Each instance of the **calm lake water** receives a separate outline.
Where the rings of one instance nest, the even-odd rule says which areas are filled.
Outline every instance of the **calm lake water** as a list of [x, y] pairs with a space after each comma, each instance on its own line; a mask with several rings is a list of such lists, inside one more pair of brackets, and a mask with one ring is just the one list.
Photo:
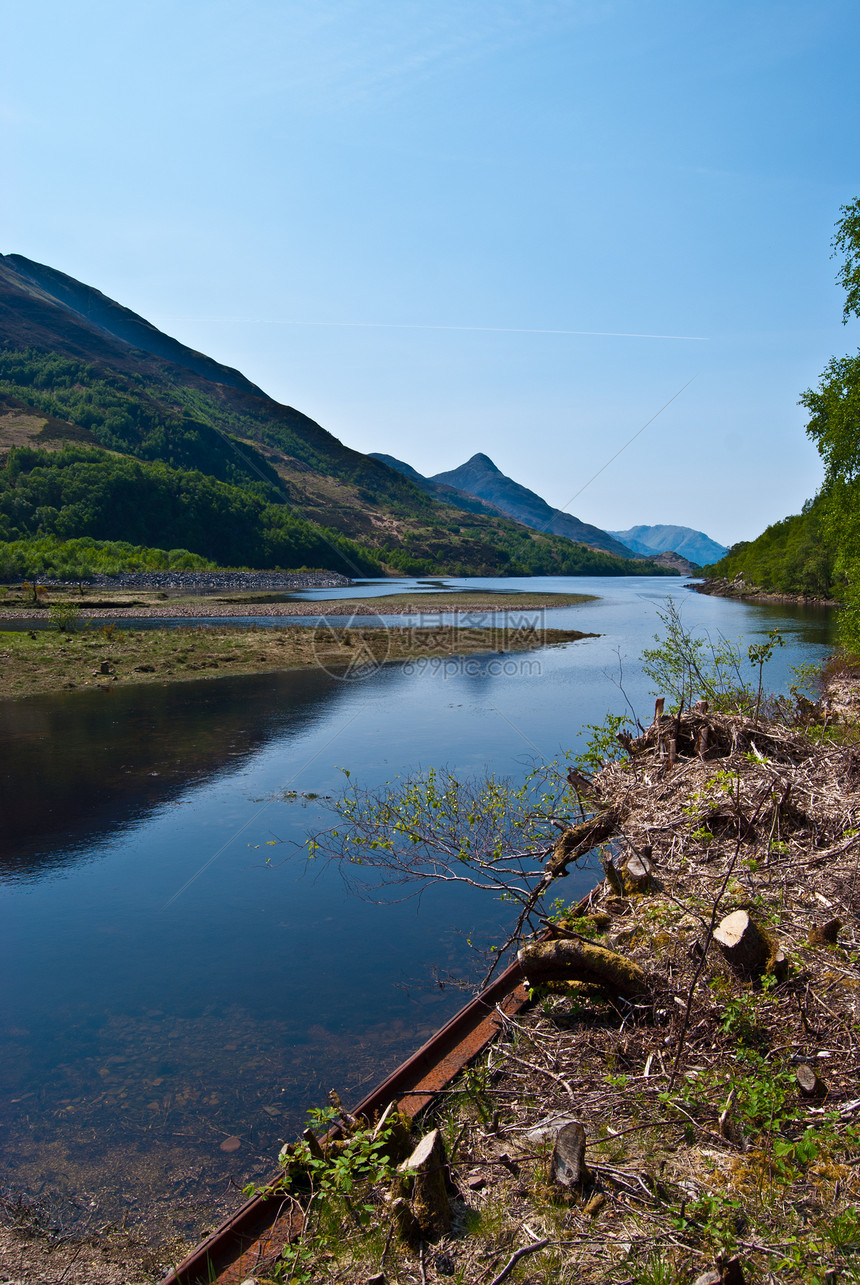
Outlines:
[[[645, 722], [654, 706], [637, 659], [659, 626], [656, 613], [673, 594], [687, 623], [749, 643], [778, 627], [789, 641], [770, 665], [770, 685], [785, 688], [792, 665], [828, 654], [830, 616], [823, 610], [754, 605], [700, 596], [671, 579], [561, 579], [398, 581], [363, 586], [370, 597], [410, 588], [426, 614], [438, 588], [583, 592], [597, 600], [551, 612], [547, 625], [597, 632], [600, 637], [526, 654], [470, 656], [458, 664], [392, 664], [353, 682], [317, 670], [66, 693], [0, 704], [0, 792], [4, 842], [0, 865], [4, 994], [0, 1006], [0, 1137], [5, 1185], [40, 1198], [57, 1218], [97, 1226], [122, 1222], [155, 1237], [196, 1237], [240, 1198], [233, 1184], [270, 1173], [282, 1141], [292, 1138], [331, 1086], [354, 1102], [440, 1026], [466, 999], [449, 978], [476, 972], [466, 936], [490, 943], [505, 925], [505, 906], [464, 890], [438, 889], [403, 904], [375, 905], [349, 894], [336, 868], [305, 860], [306, 832], [326, 821], [318, 799], [343, 787], [342, 766], [371, 786], [432, 765], [515, 777], [581, 743], [583, 725], [624, 709], [618, 679]], [[587, 890], [592, 877], [579, 871], [562, 888], [571, 900]]]

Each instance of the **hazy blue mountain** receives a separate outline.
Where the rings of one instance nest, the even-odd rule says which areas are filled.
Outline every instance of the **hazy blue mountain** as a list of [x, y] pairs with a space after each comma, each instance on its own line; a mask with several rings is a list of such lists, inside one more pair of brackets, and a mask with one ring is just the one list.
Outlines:
[[645, 556], [662, 552], [674, 551], [689, 561], [701, 566], [716, 562], [728, 553], [728, 549], [710, 538], [704, 533], [684, 526], [668, 525], [636, 525], [625, 531], [613, 531], [609, 533], [632, 550]]
[[497, 509], [521, 523], [534, 529], [552, 533], [620, 557], [630, 557], [631, 550], [611, 534], [599, 528], [583, 522], [574, 516], [553, 508], [537, 494], [503, 474], [486, 454], [478, 453], [457, 469], [435, 475], [429, 480], [456, 488], [494, 505]]

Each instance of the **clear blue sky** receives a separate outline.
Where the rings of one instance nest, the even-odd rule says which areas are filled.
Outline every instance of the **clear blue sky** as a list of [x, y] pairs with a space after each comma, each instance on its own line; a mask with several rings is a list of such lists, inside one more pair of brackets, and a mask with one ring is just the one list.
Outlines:
[[857, 348], [857, 323], [844, 327], [829, 246], [839, 206], [860, 194], [857, 63], [860, 10], [852, 0], [680, 3], [663, 0], [147, 0], [33, 0], [4, 6], [0, 126], [3, 142], [0, 250], [25, 254], [94, 285], [186, 342], [233, 366], [358, 449], [388, 451], [428, 474], [454, 467], [479, 450], [559, 508], [690, 379], [696, 379], [569, 507], [576, 515], [606, 528], [667, 521], [700, 528], [725, 543], [753, 536], [815, 492], [821, 473], [796, 400], [833, 354]]

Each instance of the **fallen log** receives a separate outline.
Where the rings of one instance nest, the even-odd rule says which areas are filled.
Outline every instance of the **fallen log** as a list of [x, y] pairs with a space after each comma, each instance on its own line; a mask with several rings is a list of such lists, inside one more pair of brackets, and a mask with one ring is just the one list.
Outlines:
[[552, 854], [547, 863], [545, 877], [546, 881], [565, 876], [569, 864], [612, 836], [617, 828], [619, 820], [618, 814], [614, 808], [609, 808], [566, 830], [556, 843]]
[[606, 991], [627, 996], [643, 996], [648, 994], [650, 988], [646, 973], [638, 964], [616, 952], [582, 939], [528, 943], [519, 950], [518, 959], [527, 981], [532, 984], [556, 981], [577, 981], [590, 983]]

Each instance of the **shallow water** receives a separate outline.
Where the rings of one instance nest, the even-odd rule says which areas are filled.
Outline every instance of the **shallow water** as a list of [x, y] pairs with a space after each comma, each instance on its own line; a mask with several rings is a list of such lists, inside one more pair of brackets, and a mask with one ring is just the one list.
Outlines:
[[[653, 705], [636, 659], [659, 625], [655, 614], [670, 592], [681, 601], [686, 622], [752, 641], [778, 627], [789, 640], [772, 664], [771, 683], [785, 687], [791, 665], [827, 654], [830, 620], [827, 611], [746, 604], [692, 594], [670, 579], [558, 579], [439, 581], [438, 586], [597, 593], [600, 600], [548, 613], [548, 626], [598, 632], [601, 637], [521, 655], [478, 654], [456, 663], [413, 662], [385, 667], [351, 683], [319, 670], [79, 692], [0, 703], [0, 787], [4, 840], [0, 869], [1, 957], [7, 983], [0, 1009], [0, 1129], [7, 1182], [54, 1202], [62, 1217], [143, 1224], [151, 1234], [196, 1236], [238, 1195], [226, 1185], [270, 1172], [277, 1149], [332, 1086], [354, 1101], [444, 1022], [465, 998], [447, 979], [475, 971], [466, 936], [491, 942], [505, 923], [505, 907], [463, 890], [438, 889], [400, 905], [375, 905], [349, 894], [335, 868], [306, 862], [305, 833], [325, 817], [316, 796], [338, 792], [345, 768], [370, 785], [431, 765], [520, 777], [534, 760], [551, 759], [580, 742], [583, 726], [624, 705], [618, 681], [645, 721]], [[562, 888], [570, 899], [587, 890], [591, 875], [578, 871]], [[364, 587], [368, 596], [427, 583], [398, 581]]]

